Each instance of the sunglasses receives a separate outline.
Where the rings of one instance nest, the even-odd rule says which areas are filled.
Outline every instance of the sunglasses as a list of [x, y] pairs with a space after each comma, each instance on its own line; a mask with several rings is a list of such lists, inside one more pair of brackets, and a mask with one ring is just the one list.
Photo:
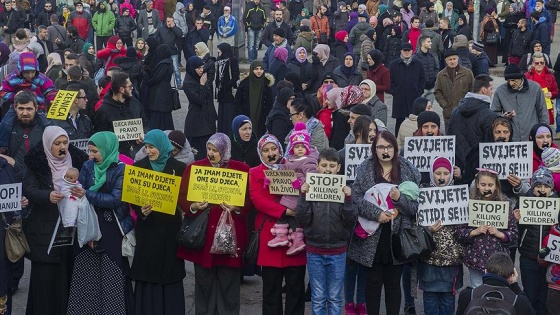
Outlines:
[[536, 62], [532, 62], [536, 65], [543, 65], [546, 63], [543, 61], [540, 61]]

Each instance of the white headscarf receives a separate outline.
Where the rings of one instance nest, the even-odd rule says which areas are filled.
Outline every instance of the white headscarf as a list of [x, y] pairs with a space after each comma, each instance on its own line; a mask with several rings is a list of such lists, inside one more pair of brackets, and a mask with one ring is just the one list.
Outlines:
[[52, 180], [56, 191], [60, 191], [60, 184], [61, 180], [69, 167], [72, 167], [72, 162], [71, 157], [69, 152], [67, 151], [65, 156], [61, 158], [53, 156], [51, 149], [53, 143], [59, 136], [64, 136], [69, 139], [68, 135], [66, 131], [60, 127], [56, 126], [49, 126], [45, 128], [42, 138], [43, 148], [48, 161], [48, 164], [52, 174]]

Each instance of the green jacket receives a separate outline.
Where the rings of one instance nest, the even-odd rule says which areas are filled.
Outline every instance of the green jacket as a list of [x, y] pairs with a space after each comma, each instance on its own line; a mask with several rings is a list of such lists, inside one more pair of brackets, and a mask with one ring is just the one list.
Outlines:
[[105, 2], [106, 11], [101, 13], [98, 9], [93, 16], [92, 20], [92, 24], [95, 31], [98, 36], [109, 36], [113, 35], [113, 31], [115, 24], [115, 15], [109, 10], [106, 2]]

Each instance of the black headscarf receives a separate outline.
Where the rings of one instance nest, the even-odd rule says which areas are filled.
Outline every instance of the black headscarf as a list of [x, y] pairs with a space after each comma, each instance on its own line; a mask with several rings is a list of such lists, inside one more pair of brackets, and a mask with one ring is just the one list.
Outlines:
[[149, 67], [151, 67], [152, 64], [157, 65], [157, 62], [155, 62], [157, 59], [157, 48], [159, 45], [159, 41], [153, 37], [150, 37], [145, 41], [149, 48], [148, 52], [143, 63]]
[[156, 54], [157, 57], [156, 60], [158, 63], [164, 60], [165, 59], [171, 58], [172, 53], [170, 48], [169, 46], [165, 44], [162, 44], [157, 47]]
[[[552, 137], [552, 135], [554, 135], [551, 128], [548, 124], [544, 123], [539, 123], [534, 125], [531, 129], [529, 137], [529, 140], [533, 142], [533, 148], [534, 154], [535, 152], [540, 159], [543, 151], [543, 149], [538, 148], [537, 144], [536, 143], [536, 134], [537, 130], [541, 127], [546, 127], [549, 131]], [[553, 141], [551, 139], [551, 143], [549, 143], [549, 146], [552, 146]]]
[[218, 56], [217, 60], [227, 59], [232, 57], [233, 55], [233, 50], [230, 44], [224, 42], [224, 43], [219, 44], [217, 47], [221, 52], [221, 54], [222, 55]]
[[378, 67], [382, 62], [383, 54], [380, 50], [376, 49], [373, 49], [368, 53], [373, 60], [375, 62], [373, 66], [369, 66], [369, 68], [373, 70], [374, 69]]

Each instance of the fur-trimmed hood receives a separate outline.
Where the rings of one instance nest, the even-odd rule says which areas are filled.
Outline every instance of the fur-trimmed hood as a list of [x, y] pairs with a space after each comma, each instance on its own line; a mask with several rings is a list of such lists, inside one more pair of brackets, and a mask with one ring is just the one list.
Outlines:
[[[268, 84], [267, 82], [268, 87], [272, 87], [274, 85], [275, 81], [274, 77], [272, 74], [265, 72], [264, 75], [266, 80], [267, 78], [268, 82]], [[244, 84], [248, 84], [248, 80], [244, 80], [249, 77], [249, 72], [247, 72], [240, 75], [240, 78], [238, 82], [237, 82], [239, 87], [243, 82], [247, 82]]]
[[[50, 178], [51, 174], [51, 171], [48, 165], [48, 161], [46, 155], [44, 151], [42, 142], [41, 142], [29, 151], [24, 158], [25, 164], [29, 170], [34, 172], [35, 174], [44, 176]], [[82, 166], [88, 159], [88, 155], [74, 146], [70, 144], [68, 150], [71, 156], [72, 160], [72, 166], [80, 170]]]

